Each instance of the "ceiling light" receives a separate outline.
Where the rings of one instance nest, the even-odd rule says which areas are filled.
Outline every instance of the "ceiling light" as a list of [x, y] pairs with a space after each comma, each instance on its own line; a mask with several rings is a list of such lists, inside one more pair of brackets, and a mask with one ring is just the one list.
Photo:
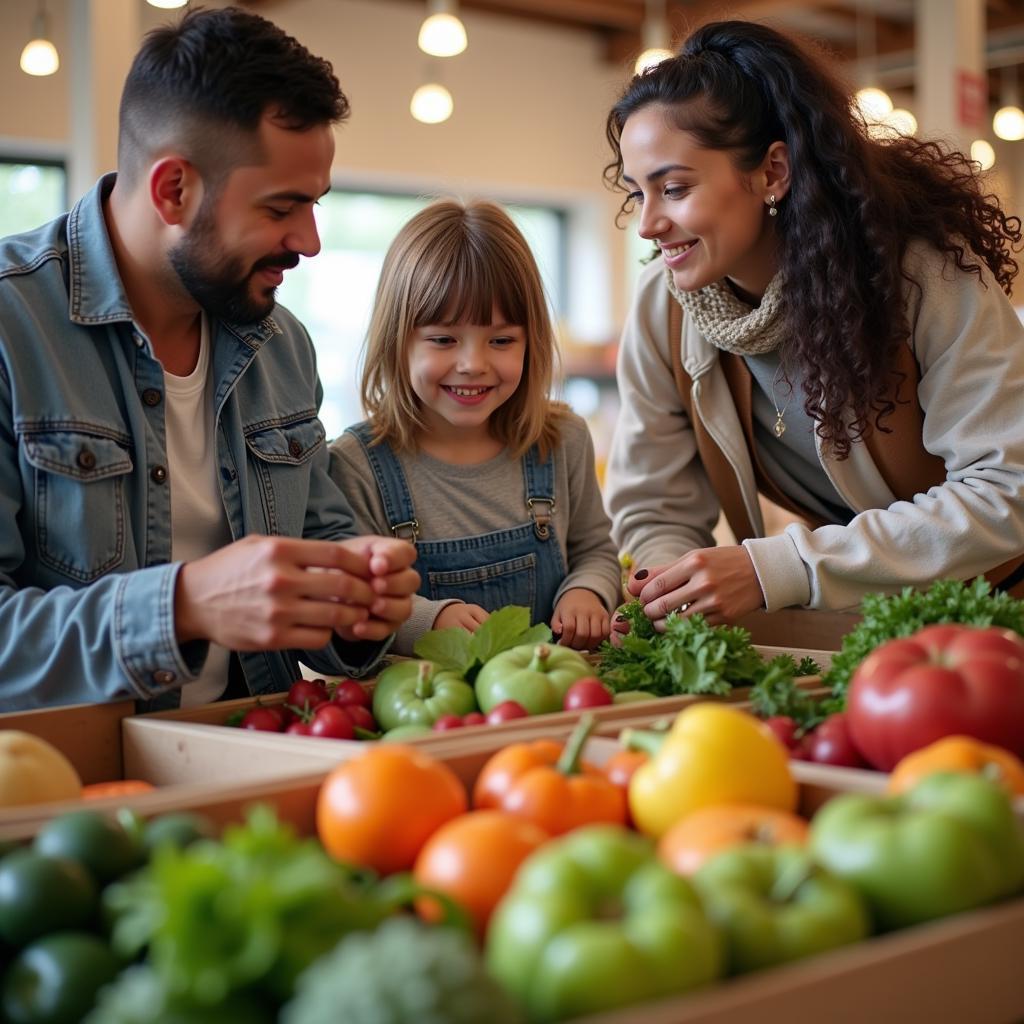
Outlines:
[[885, 119], [888, 126], [901, 135], [908, 136], [912, 136], [916, 135], [918, 128], [918, 123], [916, 118], [911, 111], [903, 108], [894, 108]]
[[670, 48], [670, 36], [665, 9], [665, 0], [646, 0], [646, 8], [642, 32], [643, 50], [637, 58], [634, 67], [634, 74], [639, 74], [676, 55]]
[[437, 83], [429, 83], [419, 87], [413, 95], [410, 104], [410, 111], [415, 119], [426, 124], [435, 124], [443, 122], [450, 117], [454, 106], [451, 93], [443, 86]]
[[1008, 141], [1018, 141], [1024, 138], [1024, 112], [1017, 105], [1006, 105], [997, 110], [993, 118], [993, 131], [998, 138]]
[[865, 121], [870, 124], [883, 122], [893, 111], [894, 107], [891, 99], [885, 91], [876, 87], [870, 86], [858, 90], [855, 96], [855, 103]]
[[970, 158], [978, 163], [982, 171], [988, 171], [994, 164], [996, 159], [996, 155], [993, 147], [986, 139], [978, 139], [972, 142], [970, 149]]
[[25, 45], [20, 57], [20, 68], [25, 73], [34, 76], [47, 76], [56, 72], [60, 65], [58, 52], [50, 39], [50, 27], [44, 1], [40, 0], [39, 8], [32, 25], [32, 39]]
[[427, 5], [428, 15], [420, 27], [417, 46], [424, 52], [430, 55], [440, 57], [451, 57], [463, 52], [467, 46], [467, 35], [463, 24], [457, 14], [457, 5], [454, 0], [428, 0]]
[[175, 9], [185, 6], [188, 0], [146, 0], [150, 5], [162, 9]]

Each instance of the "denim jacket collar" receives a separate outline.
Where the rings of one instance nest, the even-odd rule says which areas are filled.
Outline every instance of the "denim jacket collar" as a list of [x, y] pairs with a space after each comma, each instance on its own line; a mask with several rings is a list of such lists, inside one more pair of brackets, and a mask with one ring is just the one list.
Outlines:
[[[94, 187], [75, 204], [68, 217], [68, 243], [70, 274], [69, 287], [69, 315], [72, 322], [83, 325], [133, 321], [133, 314], [119, 274], [104, 215], [103, 204], [115, 184], [116, 174], [110, 173], [101, 177]], [[273, 318], [269, 316], [254, 323], [244, 324], [222, 321], [220, 325], [256, 351], [271, 337], [282, 332]]]

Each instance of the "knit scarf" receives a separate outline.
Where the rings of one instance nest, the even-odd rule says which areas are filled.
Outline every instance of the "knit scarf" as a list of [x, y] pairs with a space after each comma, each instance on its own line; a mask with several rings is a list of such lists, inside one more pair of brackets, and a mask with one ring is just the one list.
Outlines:
[[782, 281], [779, 272], [772, 278], [758, 307], [754, 309], [738, 298], [724, 281], [718, 281], [692, 292], [682, 291], [676, 287], [671, 271], [666, 268], [666, 278], [669, 290], [709, 343], [719, 349], [743, 356], [763, 354], [777, 349], [784, 339], [784, 325], [779, 315]]

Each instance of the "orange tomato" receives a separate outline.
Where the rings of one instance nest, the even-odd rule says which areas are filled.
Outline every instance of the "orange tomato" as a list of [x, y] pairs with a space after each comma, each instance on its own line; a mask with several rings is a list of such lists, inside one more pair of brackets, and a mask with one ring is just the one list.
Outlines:
[[533, 821], [554, 837], [584, 825], [601, 822], [625, 824], [627, 810], [625, 790], [610, 781], [598, 767], [580, 759], [580, 753], [593, 722], [581, 719], [581, 725], [565, 745], [547, 739], [513, 744], [494, 754], [485, 765], [474, 787], [474, 805], [478, 808], [500, 809]]
[[150, 783], [143, 780], [128, 779], [126, 780], [116, 780], [87, 784], [82, 787], [81, 796], [83, 800], [126, 797], [152, 791], [156, 788]]
[[323, 845], [335, 859], [369, 867], [383, 875], [411, 868], [424, 843], [442, 824], [467, 811], [467, 791], [448, 766], [408, 746], [381, 744], [339, 765], [325, 778], [318, 795], [316, 811], [317, 832]]
[[806, 821], [790, 812], [752, 804], [716, 804], [695, 810], [669, 829], [658, 843], [658, 855], [662, 862], [677, 874], [685, 876], [693, 875], [704, 862], [716, 853], [733, 846], [753, 842], [775, 845], [786, 843], [803, 845], [807, 842], [809, 827]]
[[896, 764], [889, 778], [888, 792], [901, 793], [911, 788], [924, 777], [933, 773], [947, 771], [985, 775], [1000, 783], [1013, 795], [1024, 795], [1024, 762], [1014, 754], [1000, 747], [982, 742], [971, 737], [954, 735], [945, 737], [907, 755]]
[[[530, 821], [499, 811], [472, 811], [445, 823], [429, 838], [417, 857], [413, 874], [419, 883], [448, 895], [468, 912], [473, 922], [478, 938], [482, 939], [492, 912], [510, 885], [522, 861], [550, 837], [545, 831]], [[420, 916], [431, 922], [439, 921], [443, 915], [437, 901], [423, 896], [415, 904]]]

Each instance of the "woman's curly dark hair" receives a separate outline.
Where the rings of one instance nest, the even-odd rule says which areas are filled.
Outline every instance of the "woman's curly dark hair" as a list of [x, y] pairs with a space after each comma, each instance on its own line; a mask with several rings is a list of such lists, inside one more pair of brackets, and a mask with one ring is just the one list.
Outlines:
[[708, 148], [730, 150], [741, 172], [758, 167], [772, 142], [782, 140], [789, 149], [792, 185], [776, 219], [780, 270], [786, 283], [780, 311], [788, 325], [785, 362], [803, 375], [806, 413], [818, 421], [818, 433], [841, 459], [872, 425], [886, 431], [881, 421], [896, 408], [891, 398], [896, 355], [911, 335], [905, 305], [904, 253], [910, 240], [921, 239], [952, 257], [959, 269], [981, 275], [980, 259], [1007, 293], [1018, 268], [1013, 253], [1022, 237], [1020, 218], [1005, 215], [997, 198], [983, 190], [976, 163], [935, 143], [897, 135], [881, 140], [871, 138], [848, 93], [809, 51], [771, 28], [751, 22], [725, 21], [705, 25], [689, 36], [676, 56], [633, 78], [607, 118], [606, 133], [615, 157], [603, 173], [610, 186], [624, 191], [620, 135], [628, 117], [650, 103], [672, 107], [673, 122]]

